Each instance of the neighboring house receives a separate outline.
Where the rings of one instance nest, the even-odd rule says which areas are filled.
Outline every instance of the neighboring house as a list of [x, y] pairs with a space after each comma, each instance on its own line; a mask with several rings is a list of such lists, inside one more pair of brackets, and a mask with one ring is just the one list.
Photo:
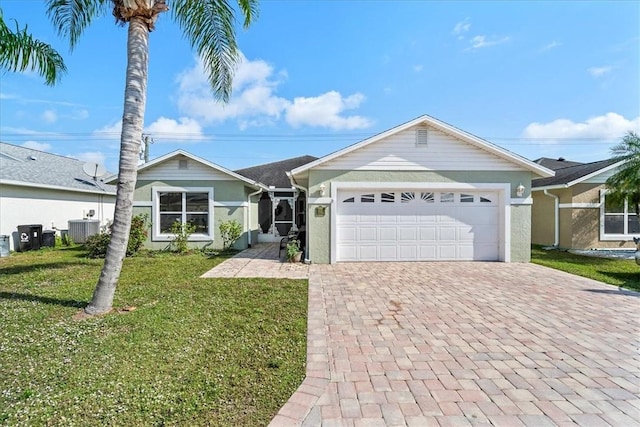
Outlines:
[[263, 191], [269, 191], [266, 186], [182, 150], [178, 150], [153, 160], [139, 167], [134, 197], [134, 214], [147, 214], [151, 222], [151, 229], [145, 247], [152, 249], [166, 249], [175, 236], [170, 231], [171, 225], [176, 221], [193, 223], [197, 228], [190, 238], [193, 246], [220, 249], [222, 245], [219, 229], [220, 221], [237, 220], [242, 226], [243, 234], [234, 246], [239, 249], [245, 248], [257, 239], [258, 200]]
[[115, 186], [104, 184], [99, 177], [95, 179], [84, 172], [83, 167], [87, 162], [6, 143], [0, 143], [0, 235], [11, 235], [10, 248], [14, 251], [18, 245], [17, 225], [39, 224], [46, 230], [60, 230], [68, 228], [68, 221], [92, 218], [104, 225], [113, 218], [115, 199]]
[[304, 228], [306, 223], [306, 194], [292, 185], [286, 173], [291, 170], [318, 159], [309, 155], [237, 170], [236, 173], [265, 185], [269, 188], [261, 194], [258, 204], [258, 242], [265, 242], [279, 241], [281, 236], [285, 236], [291, 231], [297, 231]]
[[633, 209], [626, 204], [614, 204], [607, 197], [605, 187], [606, 180], [617, 171], [617, 167], [622, 163], [610, 159], [591, 163], [570, 162], [563, 159], [557, 160], [542, 158], [534, 162], [555, 170], [555, 177], [537, 179], [532, 182], [533, 209], [532, 222], [532, 243], [570, 249], [615, 248], [634, 248], [632, 237], [640, 234], [640, 227]]
[[553, 171], [443, 122], [428, 116], [423, 116], [290, 171], [291, 183], [307, 193], [307, 260], [316, 263], [330, 263], [346, 261], [486, 260], [526, 262], [530, 261], [531, 225], [531, 182], [534, 178], [554, 176]]

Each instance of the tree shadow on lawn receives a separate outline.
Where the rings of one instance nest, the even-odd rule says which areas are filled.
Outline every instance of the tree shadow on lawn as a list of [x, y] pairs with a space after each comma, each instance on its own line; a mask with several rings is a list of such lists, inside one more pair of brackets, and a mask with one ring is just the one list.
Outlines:
[[64, 262], [36, 263], [31, 264], [27, 265], [19, 265], [7, 267], [2, 267], [0, 270], [3, 275], [6, 274], [8, 275], [13, 274], [24, 274], [40, 270], [55, 269], [63, 269], [68, 267], [81, 266], [91, 266], [85, 262], [76, 261], [66, 261]]
[[29, 294], [6, 292], [0, 292], [0, 299], [15, 300], [20, 300], [30, 302], [36, 302], [44, 304], [57, 305], [68, 307], [82, 308], [86, 307], [88, 303], [87, 301], [69, 300], [60, 299], [41, 296]]
[[622, 286], [634, 291], [640, 292], [640, 267], [638, 272], [613, 272], [609, 271], [597, 270], [598, 273], [605, 275], [620, 281]]

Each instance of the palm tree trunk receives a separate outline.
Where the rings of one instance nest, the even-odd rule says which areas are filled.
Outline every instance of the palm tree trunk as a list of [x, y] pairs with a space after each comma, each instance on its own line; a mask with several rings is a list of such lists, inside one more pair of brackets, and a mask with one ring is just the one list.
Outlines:
[[118, 178], [115, 210], [110, 242], [107, 249], [105, 261], [90, 304], [84, 309], [87, 314], [94, 315], [109, 312], [112, 308], [114, 295], [126, 253], [133, 210], [133, 198], [137, 175], [137, 167], [143, 127], [146, 102], [146, 90], [148, 74], [148, 52], [149, 30], [147, 25], [141, 18], [133, 17], [129, 23], [128, 32], [127, 53], [128, 61], [126, 75], [126, 81]]

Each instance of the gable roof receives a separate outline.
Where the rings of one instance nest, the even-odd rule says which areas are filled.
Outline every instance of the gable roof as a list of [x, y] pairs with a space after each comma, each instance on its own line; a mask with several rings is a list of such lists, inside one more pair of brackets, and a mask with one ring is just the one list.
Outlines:
[[427, 125], [463, 141], [473, 146], [477, 147], [508, 161], [518, 165], [542, 177], [550, 177], [554, 175], [553, 171], [485, 140], [453, 126], [427, 115], [424, 115], [371, 137], [352, 145], [323, 157], [317, 160], [297, 168], [291, 171], [291, 175], [297, 175], [315, 167], [352, 152], [361, 148], [379, 141], [390, 136], [401, 132], [417, 125]]
[[116, 186], [106, 184], [101, 178], [95, 180], [83, 171], [83, 167], [87, 162], [67, 157], [16, 145], [0, 142], [0, 183], [15, 185], [71, 191], [105, 194], [115, 194]]
[[584, 181], [592, 177], [613, 169], [625, 161], [617, 161], [612, 159], [605, 160], [565, 167], [556, 170], [556, 175], [552, 177], [532, 180], [532, 189], [541, 189], [569, 187]]
[[[188, 158], [205, 166], [244, 182], [249, 185], [256, 188], [267, 188], [264, 184], [248, 178], [230, 170], [180, 149], [159, 157], [138, 167], [138, 174], [153, 167], [179, 156], [183, 156]], [[112, 176], [106, 182], [112, 182], [116, 180], [118, 176]]]
[[557, 159], [553, 159], [544, 157], [534, 160], [534, 162], [554, 171], [563, 168], [571, 166], [575, 166], [584, 164], [584, 163], [572, 161], [567, 160], [561, 157]]
[[286, 173], [287, 172], [316, 160], [319, 158], [305, 154], [304, 156], [297, 157], [275, 162], [264, 164], [237, 170], [235, 172], [251, 179], [269, 186], [273, 186], [277, 188], [291, 188], [291, 183]]

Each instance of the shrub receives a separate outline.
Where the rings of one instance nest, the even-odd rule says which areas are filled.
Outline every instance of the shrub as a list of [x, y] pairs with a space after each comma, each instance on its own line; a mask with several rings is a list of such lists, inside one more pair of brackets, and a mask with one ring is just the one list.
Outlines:
[[287, 258], [288, 260], [292, 260], [300, 251], [300, 243], [299, 241], [294, 239], [288, 242], [286, 248], [286, 252]]
[[219, 228], [221, 235], [223, 243], [223, 250], [227, 250], [238, 240], [242, 233], [242, 227], [240, 223], [236, 220], [228, 220], [220, 223]]
[[[147, 239], [148, 234], [147, 227], [148, 215], [144, 214], [133, 216], [130, 231], [126, 255], [131, 256], [137, 253]], [[89, 237], [85, 244], [89, 257], [94, 258], [100, 258], [105, 257], [107, 249], [111, 236], [111, 227], [109, 226], [98, 234]]]
[[188, 252], [188, 242], [190, 235], [194, 233], [196, 229], [195, 225], [191, 223], [187, 223], [183, 224], [180, 221], [176, 220], [172, 225], [170, 229], [170, 233], [174, 235], [174, 236], [170, 243], [170, 248], [175, 251], [179, 253], [184, 253]]

